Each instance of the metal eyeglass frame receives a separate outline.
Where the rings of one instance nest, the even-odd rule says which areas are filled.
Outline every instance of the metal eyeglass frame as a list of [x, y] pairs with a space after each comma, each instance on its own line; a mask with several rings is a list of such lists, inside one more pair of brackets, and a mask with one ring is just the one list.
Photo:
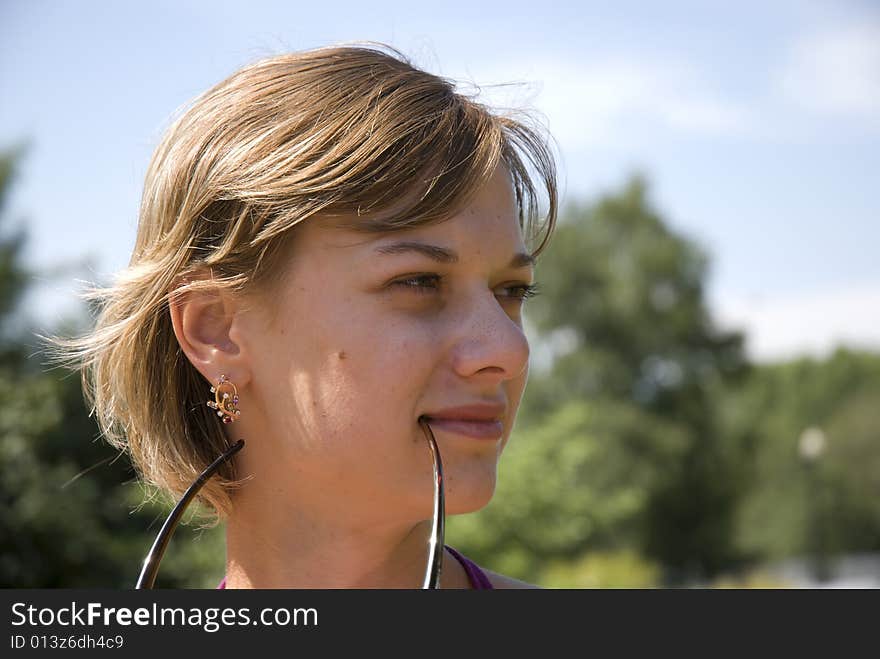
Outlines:
[[[210, 464], [187, 489], [166, 519], [149, 552], [145, 558], [135, 589], [153, 589], [160, 563], [173, 534], [186, 508], [201, 488], [214, 473], [235, 454], [243, 448], [245, 443], [243, 439], [239, 439], [236, 443]], [[434, 497], [432, 528], [428, 545], [428, 557], [422, 589], [439, 589], [442, 567], [445, 532], [445, 501], [442, 462], [435, 438], [426, 418], [420, 416], [419, 421], [431, 451], [433, 467]]]

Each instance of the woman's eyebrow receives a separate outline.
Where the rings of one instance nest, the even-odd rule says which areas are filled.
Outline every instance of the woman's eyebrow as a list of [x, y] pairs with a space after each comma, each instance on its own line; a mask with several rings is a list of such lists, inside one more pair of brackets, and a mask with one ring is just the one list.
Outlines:
[[[459, 262], [459, 258], [456, 252], [448, 248], [412, 241], [402, 241], [376, 247], [374, 251], [380, 254], [396, 255], [411, 252], [416, 252], [438, 262], [447, 264]], [[535, 265], [536, 261], [535, 257], [527, 253], [516, 253], [511, 260], [508, 267], [513, 268], [520, 268]]]

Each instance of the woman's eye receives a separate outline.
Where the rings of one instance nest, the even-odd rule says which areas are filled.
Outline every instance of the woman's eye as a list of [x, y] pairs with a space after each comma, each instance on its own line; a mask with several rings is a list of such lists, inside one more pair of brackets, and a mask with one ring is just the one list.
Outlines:
[[538, 284], [517, 284], [505, 287], [505, 290], [512, 292], [507, 296], [515, 300], [524, 301], [538, 294]]
[[[412, 275], [392, 282], [392, 287], [402, 288], [422, 295], [433, 294], [441, 288], [442, 277], [436, 274]], [[499, 296], [521, 302], [538, 294], [538, 284], [523, 284], [510, 285], [502, 287], [503, 293]]]
[[441, 276], [432, 274], [416, 275], [407, 277], [403, 279], [392, 282], [392, 286], [404, 288], [420, 294], [429, 294], [439, 289]]

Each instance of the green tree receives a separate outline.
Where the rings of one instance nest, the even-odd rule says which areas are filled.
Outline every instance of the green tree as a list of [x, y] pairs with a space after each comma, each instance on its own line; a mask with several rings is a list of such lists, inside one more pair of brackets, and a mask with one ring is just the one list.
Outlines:
[[[143, 559], [167, 509], [167, 502], [157, 501], [142, 506], [143, 494], [128, 459], [100, 440], [99, 431], [83, 400], [79, 374], [45, 365], [31, 334], [21, 329], [15, 315], [33, 275], [21, 261], [27, 235], [22, 226], [0, 240], [0, 326], [3, 341], [0, 353], [0, 395], [5, 403], [0, 408], [0, 587], [133, 587]], [[217, 531], [206, 534], [203, 542], [187, 542], [188, 530], [181, 529], [160, 575], [158, 586], [212, 585], [222, 572], [223, 550]], [[16, 148], [0, 153], [0, 227], [6, 227], [5, 207], [24, 148]], [[85, 328], [82, 320], [71, 320], [56, 333], [65, 335]]]
[[[751, 482], [738, 517], [738, 542], [745, 553], [768, 560], [799, 556], [880, 551], [880, 433], [876, 421], [880, 397], [880, 355], [840, 348], [825, 359], [802, 358], [756, 367], [744, 386], [731, 390], [726, 397], [730, 420], [751, 436]], [[817, 443], [811, 451], [805, 451], [805, 437], [811, 434]]]

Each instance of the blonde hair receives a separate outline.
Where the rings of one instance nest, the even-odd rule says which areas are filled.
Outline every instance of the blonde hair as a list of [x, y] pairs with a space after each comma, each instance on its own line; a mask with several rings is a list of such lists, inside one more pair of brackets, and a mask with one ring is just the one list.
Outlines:
[[[491, 176], [499, 162], [509, 169], [525, 240], [536, 241], [535, 256], [545, 247], [555, 224], [557, 208], [556, 172], [552, 153], [540, 130], [528, 124], [528, 114], [500, 115], [458, 92], [451, 81], [416, 69], [400, 52], [381, 44], [338, 46], [280, 55], [248, 65], [196, 98], [187, 110], [171, 124], [151, 159], [146, 176], [135, 247], [128, 267], [107, 287], [92, 287], [82, 296], [99, 304], [95, 328], [85, 336], [69, 339], [50, 337], [56, 359], [82, 369], [83, 391], [105, 437], [115, 447], [128, 450], [142, 481], [178, 496], [228, 445], [221, 421], [206, 404], [209, 385], [183, 354], [175, 337], [168, 307], [171, 297], [188, 291], [224, 289], [236, 295], [265, 295], [279, 281], [295, 225], [316, 214], [338, 216], [346, 226], [364, 231], [391, 231], [450, 218]], [[228, 464], [199, 493], [220, 519], [228, 514], [231, 504], [229, 490], [237, 485], [234, 464]], [[542, 217], [536, 180], [540, 181], [548, 205]]]

